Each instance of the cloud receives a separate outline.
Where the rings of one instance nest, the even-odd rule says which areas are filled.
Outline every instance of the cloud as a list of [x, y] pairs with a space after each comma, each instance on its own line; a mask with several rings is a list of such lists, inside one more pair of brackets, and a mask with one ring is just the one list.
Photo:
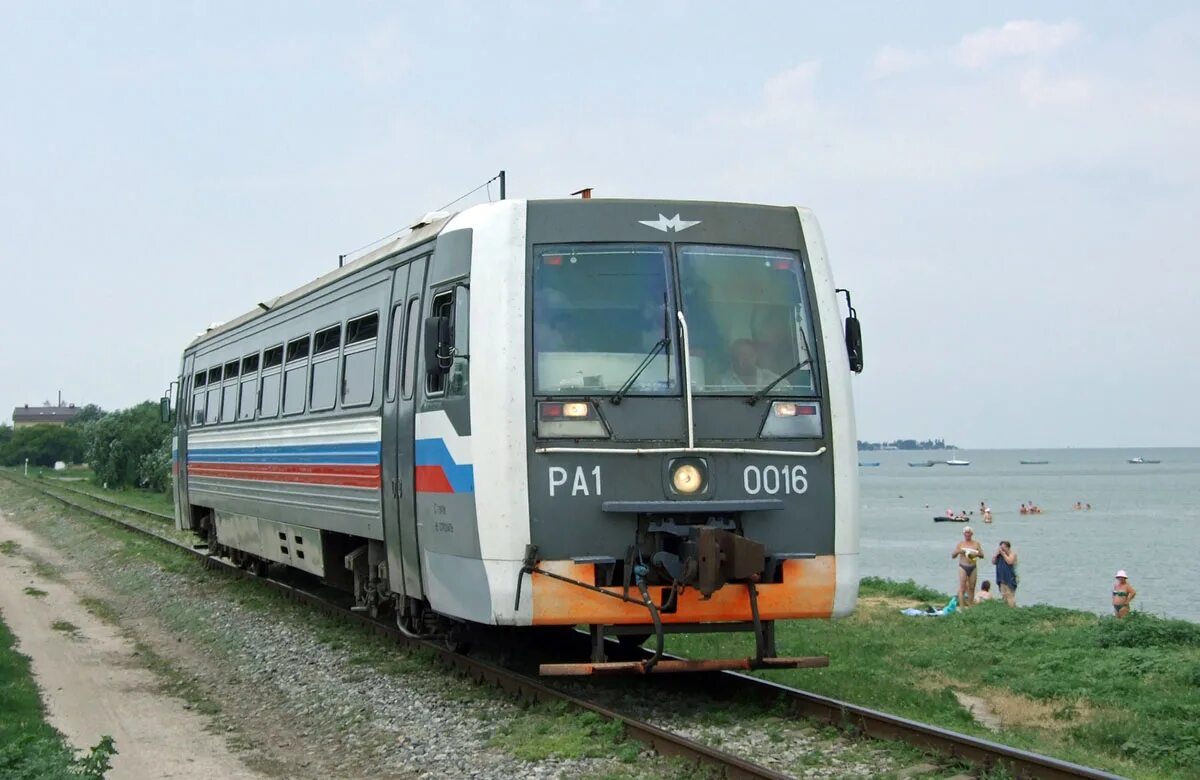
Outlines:
[[820, 70], [820, 63], [816, 61], [807, 61], [799, 65], [771, 76], [766, 81], [763, 88], [764, 97], [767, 109], [772, 113], [788, 113], [815, 101], [814, 89]]
[[1048, 75], [1040, 68], [1031, 68], [1021, 75], [1018, 84], [1019, 92], [1030, 106], [1077, 106], [1088, 102], [1096, 89], [1090, 79], [1079, 76], [1061, 76], [1057, 77]]
[[928, 55], [921, 52], [890, 45], [885, 45], [877, 51], [868, 70], [868, 79], [881, 79], [907, 72], [927, 63], [929, 59]]
[[988, 28], [965, 35], [951, 51], [951, 61], [965, 68], [981, 69], [998, 60], [1049, 54], [1076, 40], [1080, 35], [1080, 28], [1074, 21], [1066, 21], [1056, 24], [1033, 20], [1014, 20], [995, 28]]

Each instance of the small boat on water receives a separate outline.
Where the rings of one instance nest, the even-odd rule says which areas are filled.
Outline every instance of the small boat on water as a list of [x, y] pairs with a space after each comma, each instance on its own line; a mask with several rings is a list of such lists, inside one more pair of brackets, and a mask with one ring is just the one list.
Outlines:
[[970, 466], [970, 461], [966, 460], [952, 459], [945, 461], [945, 464], [949, 466]]
[[880, 467], [880, 462], [859, 462], [859, 467]]
[[1021, 460], [1020, 463], [1022, 465], [1046, 465], [1050, 463], [1048, 460]]
[[1158, 464], [1162, 462], [1159, 460], [1145, 459], [1141, 457], [1134, 457], [1136, 458], [1131, 458], [1126, 461], [1130, 464]]
[[924, 462], [910, 462], [907, 464], [911, 467], [921, 467], [926, 468], [935, 466], [935, 461], [926, 461]]
[[938, 516], [933, 516], [933, 522], [957, 522], [964, 523], [968, 522], [968, 518], [964, 516], [958, 517], [950, 517], [943, 515]]

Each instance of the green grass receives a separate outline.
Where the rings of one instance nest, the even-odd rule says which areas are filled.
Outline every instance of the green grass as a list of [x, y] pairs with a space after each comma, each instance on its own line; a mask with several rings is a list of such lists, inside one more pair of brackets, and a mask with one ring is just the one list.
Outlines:
[[511, 720], [501, 725], [491, 738], [490, 743], [523, 760], [538, 761], [553, 758], [574, 759], [615, 755], [627, 763], [636, 760], [639, 750], [638, 744], [625, 740], [622, 726], [619, 722], [606, 719], [592, 712], [578, 712], [563, 702], [529, 707], [522, 718]]
[[[860, 594], [865, 600], [852, 618], [840, 621], [802, 621], [781, 623], [777, 631], [781, 655], [829, 655], [832, 664], [826, 669], [780, 671], [763, 675], [796, 687], [960, 731], [991, 737], [954, 698], [954, 689], [996, 702], [1002, 718], [1011, 714], [999, 741], [1137, 777], [1195, 777], [1200, 763], [1200, 625], [1137, 613], [1122, 621], [1077, 611], [1044, 606], [1011, 609], [993, 602], [947, 618], [909, 618], [898, 614], [901, 607], [944, 603], [949, 596], [910, 584], [864, 579]], [[694, 657], [745, 655], [753, 644], [746, 636], [710, 634], [676, 637], [670, 649]]]
[[50, 625], [53, 630], [73, 635], [78, 633], [79, 629], [76, 625], [68, 621], [59, 619], [55, 621]]
[[28, 659], [16, 650], [14, 637], [6, 625], [0, 620], [0, 777], [16, 780], [63, 780], [85, 778], [101, 778], [108, 767], [107, 757], [114, 752], [110, 738], [105, 737], [89, 756], [77, 760], [61, 735], [45, 721], [43, 707], [31, 673]]
[[17, 542], [10, 540], [5, 540], [0, 543], [0, 554], [11, 556], [16, 556], [19, 552], [20, 546]]
[[49, 594], [45, 591], [31, 586], [28, 586], [23, 589], [23, 593], [32, 597], [38, 598], [42, 598]]

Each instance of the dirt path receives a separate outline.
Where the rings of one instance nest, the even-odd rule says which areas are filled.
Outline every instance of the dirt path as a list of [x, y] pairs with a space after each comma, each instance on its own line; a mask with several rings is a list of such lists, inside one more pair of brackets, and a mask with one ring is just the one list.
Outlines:
[[105, 733], [113, 737], [119, 754], [113, 758], [110, 778], [258, 778], [263, 776], [247, 769], [221, 738], [205, 730], [206, 718], [188, 709], [183, 701], [158, 692], [159, 680], [139, 663], [135, 646], [113, 626], [89, 612], [79, 598], [89, 592], [86, 576], [72, 573], [62, 581], [44, 574], [22, 552], [53, 565], [63, 562], [57, 551], [0, 513], [0, 540], [18, 543], [16, 554], [0, 554], [0, 614], [19, 641], [19, 651], [29, 656], [48, 711], [48, 719], [77, 748], [94, 746]]

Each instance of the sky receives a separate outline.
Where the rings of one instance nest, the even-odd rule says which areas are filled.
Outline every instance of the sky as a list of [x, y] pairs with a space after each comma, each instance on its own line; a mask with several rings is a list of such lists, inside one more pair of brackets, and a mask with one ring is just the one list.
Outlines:
[[1197, 292], [1200, 287], [1200, 10], [1187, 3], [743, 3], [690, 2], [200, 3], [0, 2], [0, 411], [57, 397], [117, 409], [161, 394], [176, 374], [182, 349], [197, 333], [335, 268], [340, 254], [411, 223], [505, 168], [510, 197], [561, 197], [590, 185], [598, 196], [731, 200], [810, 206], [821, 222], [838, 286], [850, 287], [863, 325], [866, 371], [853, 379], [860, 439], [941, 437], [965, 447], [1200, 446]]

